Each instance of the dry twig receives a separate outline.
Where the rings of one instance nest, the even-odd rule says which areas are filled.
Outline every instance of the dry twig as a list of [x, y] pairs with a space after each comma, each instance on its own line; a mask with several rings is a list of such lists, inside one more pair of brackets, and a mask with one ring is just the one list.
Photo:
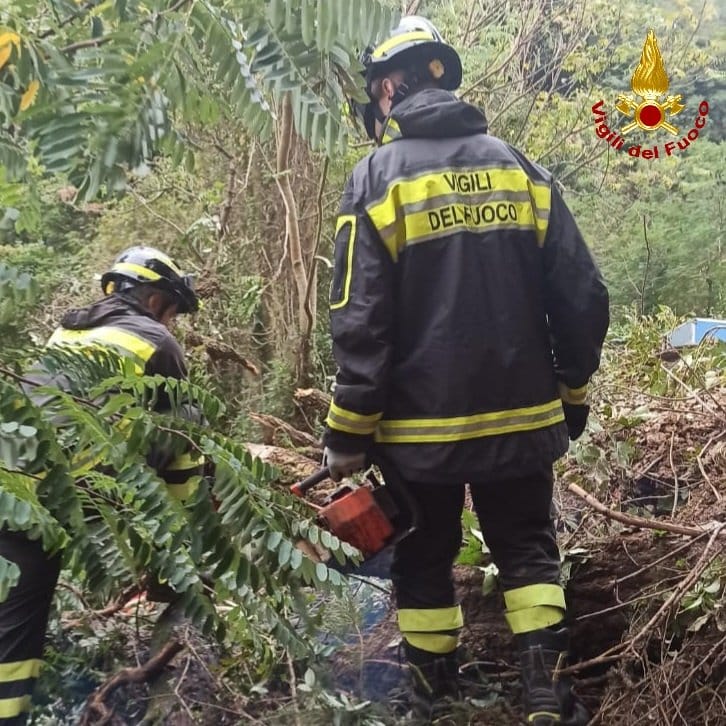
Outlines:
[[[575, 483], [568, 483], [568, 490], [575, 494], [586, 502], [589, 506], [609, 518], [627, 525], [642, 528], [665, 531], [688, 536], [697, 537], [710, 530], [703, 526], [690, 527], [673, 523], [657, 521], [634, 515], [630, 515], [610, 509]], [[717, 530], [721, 530], [720, 525]]]
[[113, 715], [112, 711], [105, 705], [105, 699], [118, 687], [131, 683], [140, 683], [155, 678], [164, 668], [184, 647], [179, 641], [171, 640], [160, 651], [141, 666], [125, 668], [119, 671], [89, 696], [83, 713], [79, 722], [80, 726], [101, 726], [109, 723]]

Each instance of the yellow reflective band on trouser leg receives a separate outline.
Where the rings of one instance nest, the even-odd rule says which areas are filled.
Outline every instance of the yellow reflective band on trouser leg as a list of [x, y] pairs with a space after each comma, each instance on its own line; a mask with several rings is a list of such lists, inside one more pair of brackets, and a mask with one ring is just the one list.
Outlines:
[[174, 483], [166, 482], [167, 490], [172, 497], [183, 501], [190, 498], [197, 490], [201, 481], [201, 477], [197, 476], [192, 476], [187, 481], [180, 483]]
[[19, 697], [3, 699], [0, 699], [0, 719], [7, 719], [19, 716], [22, 713], [30, 711], [32, 704], [31, 695], [25, 695]]
[[443, 654], [454, 652], [458, 642], [458, 636], [450, 631], [456, 631], [463, 626], [463, 615], [460, 605], [446, 608], [410, 609], [399, 609], [398, 614], [398, 624], [402, 635], [407, 642], [418, 649], [432, 653]]
[[23, 695], [4, 698], [0, 698], [0, 721], [17, 717], [30, 710], [32, 705], [31, 694], [35, 680], [39, 675], [43, 660], [32, 658], [26, 660], [0, 663], [0, 693], [16, 693], [26, 691]]
[[0, 684], [18, 680], [38, 677], [43, 661], [40, 659], [32, 658], [26, 660], [2, 663], [0, 663]]
[[405, 640], [411, 645], [421, 650], [429, 653], [446, 654], [453, 652], [456, 648], [458, 643], [458, 636], [433, 633], [416, 633], [404, 632], [402, 634]]
[[551, 584], [534, 584], [504, 592], [506, 608], [505, 617], [513, 634], [524, 633], [548, 627], [556, 624], [564, 619], [565, 611], [565, 602], [563, 589], [559, 585]]
[[172, 461], [166, 468], [169, 471], [177, 471], [190, 469], [193, 470], [201, 466], [205, 463], [205, 459], [203, 455], [197, 452], [192, 453], [187, 452], [182, 454]]

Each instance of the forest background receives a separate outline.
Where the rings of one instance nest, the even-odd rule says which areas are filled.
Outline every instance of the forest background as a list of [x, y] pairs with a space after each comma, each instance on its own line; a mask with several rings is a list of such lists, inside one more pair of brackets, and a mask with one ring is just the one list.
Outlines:
[[[350, 169], [372, 148], [351, 126], [343, 98], [361, 92], [356, 50], [381, 34], [397, 12], [429, 16], [461, 54], [465, 73], [459, 95], [486, 111], [491, 131], [553, 172], [604, 274], [611, 292], [614, 342], [622, 340], [648, 315], [662, 327], [687, 314], [722, 318], [726, 312], [724, 156], [726, 85], [726, 8], [721, 0], [511, 1], [433, 0], [336, 2], [332, 0], [180, 0], [173, 2], [126, 0], [8, 0], [0, 11], [0, 308], [6, 385], [51, 333], [63, 311], [99, 297], [98, 276], [122, 249], [139, 243], [159, 247], [197, 274], [204, 308], [195, 318], [181, 321], [176, 331], [189, 355], [195, 394], [225, 404], [214, 412], [226, 463], [233, 468], [235, 445], [265, 438], [256, 413], [276, 417], [319, 436], [322, 420], [309, 418], [295, 403], [294, 391], [302, 386], [328, 391], [335, 369], [326, 325], [336, 207]], [[710, 106], [706, 125], [687, 149], [656, 161], [629, 157], [596, 137], [591, 106], [603, 98], [613, 128], [626, 122], [614, 108], [619, 94], [627, 94], [649, 28], [655, 29], [673, 94], [681, 94], [686, 108], [673, 120], [681, 134], [633, 132], [628, 141], [645, 145], [679, 138], [691, 128], [702, 100]], [[266, 545], [283, 570], [291, 564], [279, 552], [298, 525], [279, 521], [286, 504], [257, 514], [285, 534]], [[327, 572], [301, 574], [300, 584], [331, 584]], [[14, 470], [24, 459], [5, 452], [6, 467]], [[275, 473], [259, 470], [253, 476], [273, 478]], [[94, 595], [109, 595], [107, 581]], [[280, 611], [272, 596], [265, 606]]]

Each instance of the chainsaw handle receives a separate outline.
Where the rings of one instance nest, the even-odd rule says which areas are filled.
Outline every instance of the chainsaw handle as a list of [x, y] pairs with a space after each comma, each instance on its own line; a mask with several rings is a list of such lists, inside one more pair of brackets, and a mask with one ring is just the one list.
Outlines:
[[305, 493], [311, 488], [315, 486], [322, 481], [330, 477], [330, 471], [328, 467], [325, 467], [299, 482], [292, 485], [291, 488], [291, 492], [298, 497], [304, 497]]

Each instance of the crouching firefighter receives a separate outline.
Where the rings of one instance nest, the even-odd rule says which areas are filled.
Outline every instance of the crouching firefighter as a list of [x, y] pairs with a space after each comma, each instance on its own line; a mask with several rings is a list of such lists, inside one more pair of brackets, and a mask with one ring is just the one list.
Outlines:
[[550, 173], [504, 142], [487, 134], [485, 114], [454, 96], [463, 74], [459, 57], [429, 21], [410, 15], [382, 42], [362, 55], [368, 103], [350, 102], [377, 147], [355, 167], [343, 193], [335, 236], [335, 259], [330, 303], [333, 350], [339, 368], [325, 434], [326, 464], [337, 480], [363, 467], [373, 447], [398, 471], [420, 506], [420, 528], [396, 546], [392, 571], [400, 628], [411, 675], [414, 711], [426, 721], [438, 715], [458, 696], [456, 648], [463, 621], [452, 580], [452, 565], [462, 542], [461, 516], [467, 482], [483, 534], [500, 574], [508, 620], [520, 654], [526, 722], [537, 726], [585, 724], [588, 716], [558, 671], [568, 650], [564, 592], [559, 583], [560, 563], [552, 518], [553, 464], [587, 425], [587, 383], [597, 368], [609, 320], [607, 292], [598, 270]]
[[[67, 312], [47, 345], [111, 350], [123, 357], [132, 359], [139, 374], [185, 379], [187, 372], [184, 354], [168, 327], [178, 314], [195, 312], [199, 306], [192, 282], [168, 256], [151, 247], [133, 247], [122, 253], [102, 278], [103, 298], [88, 307]], [[0, 605], [0, 726], [24, 724], [31, 705], [32, 690], [42, 662], [43, 648], [51, 603], [61, 565], [61, 554], [49, 558], [38, 541], [29, 540], [21, 533], [4, 530], [0, 532], [0, 555], [20, 568], [19, 582]], [[191, 487], [198, 482], [202, 461], [188, 452], [174, 457], [168, 453], [152, 451], [149, 462], [166, 482], [172, 495], [184, 499], [192, 493]], [[72, 386], [68, 373], [45, 371], [39, 362], [27, 376], [26, 393], [39, 405], [45, 403], [35, 387], [51, 385], [66, 390]], [[160, 394], [156, 408], [161, 411], [170, 405], [168, 399]], [[192, 417], [196, 414], [190, 410], [186, 413]]]

